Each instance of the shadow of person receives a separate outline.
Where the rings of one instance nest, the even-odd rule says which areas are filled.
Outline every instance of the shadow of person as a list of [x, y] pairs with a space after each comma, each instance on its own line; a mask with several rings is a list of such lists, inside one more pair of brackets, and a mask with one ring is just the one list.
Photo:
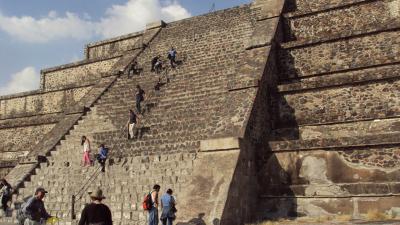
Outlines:
[[[199, 213], [198, 216], [198, 218], [194, 218], [187, 222], [183, 223], [177, 223], [177, 225], [206, 225], [206, 224], [203, 218], [204, 218], [205, 214], [206, 213]], [[218, 223], [219, 225], [219, 222]]]
[[205, 215], [205, 213], [199, 213], [198, 216], [198, 218], [191, 219], [189, 222], [189, 224], [198, 225], [206, 225], [205, 221], [203, 219]]
[[220, 225], [220, 220], [217, 218], [216, 217], [213, 221], [213, 225]]

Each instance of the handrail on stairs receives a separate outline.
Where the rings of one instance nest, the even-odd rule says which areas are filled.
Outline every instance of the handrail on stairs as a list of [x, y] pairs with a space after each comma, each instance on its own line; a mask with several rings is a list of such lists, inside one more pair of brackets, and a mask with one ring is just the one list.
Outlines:
[[96, 168], [96, 169], [89, 177], [79, 189], [76, 193], [71, 196], [71, 219], [76, 219], [75, 206], [76, 201], [82, 199], [85, 192], [87, 190], [94, 180], [100, 173], [102, 167], [100, 166]]

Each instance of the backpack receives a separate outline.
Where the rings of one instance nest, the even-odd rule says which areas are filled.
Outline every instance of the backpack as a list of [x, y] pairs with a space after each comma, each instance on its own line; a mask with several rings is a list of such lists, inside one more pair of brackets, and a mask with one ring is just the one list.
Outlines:
[[150, 210], [152, 207], [152, 200], [151, 193], [150, 193], [146, 195], [145, 195], [142, 205], [143, 209], [146, 210]]
[[24, 211], [25, 206], [26, 208], [26, 203], [27, 202], [23, 203], [17, 211], [16, 214], [16, 219], [18, 220], [18, 224], [20, 225], [24, 225], [25, 220], [28, 218], [25, 212]]

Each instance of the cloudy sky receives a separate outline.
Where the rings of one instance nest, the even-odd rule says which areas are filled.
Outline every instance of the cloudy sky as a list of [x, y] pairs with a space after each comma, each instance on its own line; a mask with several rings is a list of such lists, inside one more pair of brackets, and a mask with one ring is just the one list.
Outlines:
[[251, 0], [72, 0], [0, 0], [0, 95], [8, 94], [35, 89], [39, 87], [39, 77], [40, 69], [68, 63], [82, 59], [84, 45], [90, 42], [142, 30], [146, 23], [161, 19], [168, 22], [206, 13], [211, 9], [214, 2], [216, 10], [227, 8], [251, 2]]

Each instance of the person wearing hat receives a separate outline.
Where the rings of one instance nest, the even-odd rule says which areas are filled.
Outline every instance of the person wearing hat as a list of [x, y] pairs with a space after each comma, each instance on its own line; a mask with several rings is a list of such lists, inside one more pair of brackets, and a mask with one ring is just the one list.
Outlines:
[[95, 192], [91, 192], [89, 193], [92, 201], [93, 202], [87, 205], [86, 205], [82, 212], [81, 217], [79, 223], [79, 225], [89, 225], [93, 224], [106, 225], [112, 225], [112, 219], [111, 212], [109, 208], [109, 207], [102, 203], [100, 202], [105, 198], [101, 189], [97, 189]]
[[44, 206], [43, 198], [44, 198], [46, 193], [48, 193], [44, 188], [40, 187], [35, 190], [35, 195], [30, 198], [26, 203], [23, 209], [23, 211], [27, 218], [26, 219], [24, 223], [24, 225], [38, 225], [42, 224], [48, 219], [52, 217], [52, 216], [48, 214]]

